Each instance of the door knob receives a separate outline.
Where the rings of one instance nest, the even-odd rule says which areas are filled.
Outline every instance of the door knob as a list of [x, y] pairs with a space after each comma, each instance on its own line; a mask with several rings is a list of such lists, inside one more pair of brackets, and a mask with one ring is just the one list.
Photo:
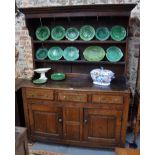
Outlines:
[[62, 118], [59, 118], [58, 121], [60, 124], [62, 122]]
[[84, 123], [87, 123], [89, 121], [86, 119], [85, 118]]

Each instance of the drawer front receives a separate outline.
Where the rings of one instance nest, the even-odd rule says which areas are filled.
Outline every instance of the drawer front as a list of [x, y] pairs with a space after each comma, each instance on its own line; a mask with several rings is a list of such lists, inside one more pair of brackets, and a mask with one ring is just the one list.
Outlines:
[[52, 90], [44, 89], [29, 88], [26, 89], [26, 94], [27, 98], [43, 99], [46, 99], [53, 100], [53, 91]]
[[85, 94], [77, 94], [76, 92], [74, 93], [59, 93], [58, 96], [58, 100], [62, 101], [66, 101], [81, 102], [87, 102], [87, 95]]
[[92, 95], [92, 103], [112, 103], [123, 104], [123, 96], [119, 96], [115, 95], [117, 96], [113, 95]]

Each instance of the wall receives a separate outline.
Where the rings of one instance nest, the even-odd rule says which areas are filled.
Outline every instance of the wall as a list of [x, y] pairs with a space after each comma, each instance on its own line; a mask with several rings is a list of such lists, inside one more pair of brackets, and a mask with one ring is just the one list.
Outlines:
[[[16, 58], [16, 78], [25, 78], [30, 79], [33, 75], [33, 68], [32, 53], [30, 37], [29, 38], [27, 27], [26, 29], [24, 16], [25, 15], [21, 14], [19, 16], [15, 18], [15, 29], [16, 37], [15, 42], [16, 46], [16, 50], [15, 54]], [[129, 43], [129, 70], [128, 74], [130, 89], [131, 87], [132, 92], [134, 92], [137, 73], [137, 65], [139, 53], [139, 46], [140, 38], [139, 40], [140, 34], [140, 20], [139, 22], [140, 16], [140, 4], [138, 4], [134, 9], [131, 14], [130, 22]], [[16, 0], [17, 6], [20, 7], [33, 7], [50, 6], [71, 5], [79, 5], [96, 4], [117, 3], [134, 3], [138, 1], [136, 0]]]

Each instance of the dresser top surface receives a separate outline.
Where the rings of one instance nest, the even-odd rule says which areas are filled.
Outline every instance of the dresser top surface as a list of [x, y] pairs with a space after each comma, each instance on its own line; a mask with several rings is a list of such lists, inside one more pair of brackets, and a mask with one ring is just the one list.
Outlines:
[[90, 78], [89, 80], [83, 77], [77, 78], [72, 77], [72, 78], [61, 81], [56, 81], [48, 80], [47, 83], [39, 85], [34, 84], [33, 85], [32, 80], [23, 80], [21, 84], [20, 83], [21, 88], [24, 87], [41, 88], [51, 89], [68, 90], [86, 91], [97, 91], [114, 92], [118, 92], [129, 93], [130, 91], [128, 87], [125, 83], [124, 79], [120, 79], [114, 80], [112, 81], [111, 85], [107, 86], [101, 86], [93, 84], [93, 83]]

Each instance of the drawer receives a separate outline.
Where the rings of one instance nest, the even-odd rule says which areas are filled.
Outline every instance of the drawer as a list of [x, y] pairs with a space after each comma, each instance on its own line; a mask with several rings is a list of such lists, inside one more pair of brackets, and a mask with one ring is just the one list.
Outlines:
[[26, 97], [29, 98], [42, 99], [46, 99], [53, 100], [53, 91], [52, 90], [44, 89], [29, 88], [27, 88], [26, 91]]
[[62, 101], [66, 101], [81, 102], [87, 102], [87, 94], [79, 94], [75, 92], [76, 93], [58, 93], [58, 100]]
[[123, 104], [123, 96], [115, 95], [92, 95], [92, 103], [114, 103]]

